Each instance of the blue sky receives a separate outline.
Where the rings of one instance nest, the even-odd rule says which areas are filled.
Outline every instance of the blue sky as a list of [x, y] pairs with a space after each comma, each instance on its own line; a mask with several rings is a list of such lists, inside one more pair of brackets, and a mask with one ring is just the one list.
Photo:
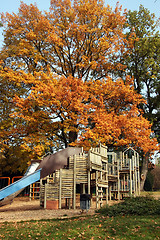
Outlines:
[[[120, 5], [121, 5], [125, 8], [133, 10], [138, 10], [140, 4], [149, 9], [150, 11], [155, 13], [157, 17], [160, 17], [160, 0], [119, 0]], [[1, 0], [0, 3], [0, 12], [17, 12], [19, 6], [21, 1], [19, 0]], [[36, 3], [38, 7], [42, 10], [48, 10], [50, 5], [50, 0], [24, 0], [23, 2], [27, 3], [28, 4], [32, 3]], [[117, 2], [117, 0], [105, 0], [106, 4], [110, 4], [109, 5], [114, 7]]]
[[[155, 13], [155, 14], [159, 19], [160, 15], [160, 0], [119, 0], [119, 4], [123, 6], [124, 9], [138, 10], [141, 3], [145, 8], [147, 8], [149, 9], [151, 13]], [[21, 0], [1, 0], [0, 3], [0, 13], [4, 12], [10, 12], [8, 13], [16, 12], [14, 13], [18, 12], [18, 9], [20, 5]], [[22, 1], [28, 4], [35, 3], [36, 3], [39, 9], [43, 11], [44, 10], [49, 10], [50, 2], [50, 0], [24, 0]], [[117, 0], [106, 0], [105, 3], [108, 4], [114, 8], [117, 2]], [[3, 38], [2, 35], [2, 29], [0, 29], [0, 46], [2, 43]]]

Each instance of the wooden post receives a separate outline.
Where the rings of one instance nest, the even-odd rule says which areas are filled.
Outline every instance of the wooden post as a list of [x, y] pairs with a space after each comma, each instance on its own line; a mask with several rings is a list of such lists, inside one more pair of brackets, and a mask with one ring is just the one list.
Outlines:
[[88, 194], [90, 194], [90, 170], [88, 170]]
[[126, 179], [127, 183], [127, 192], [129, 189], [129, 176], [127, 172], [127, 181]]
[[132, 156], [132, 160], [133, 168], [133, 185], [134, 197], [135, 195], [135, 169], [134, 160], [134, 156]]
[[109, 191], [108, 186], [108, 176], [107, 163], [105, 163], [105, 172], [106, 170], [105, 175], [105, 181], [107, 181], [106, 195], [106, 202], [108, 205], [108, 189]]
[[123, 154], [121, 150], [120, 155], [120, 159], [119, 164], [121, 164], [123, 158]]
[[[102, 198], [103, 194], [103, 190], [101, 186], [100, 188], [100, 195], [101, 193], [100, 202], [100, 207], [102, 207], [102, 202], [103, 196]], [[100, 176], [100, 181], [102, 184], [102, 169], [101, 167]]]
[[96, 208], [98, 208], [98, 171], [96, 169]]
[[59, 209], [61, 209], [61, 204], [62, 190], [62, 169], [60, 169], [59, 172]]
[[138, 174], [138, 195], [140, 195], [140, 177], [139, 164], [139, 154], [137, 154], [137, 160]]
[[46, 210], [46, 206], [47, 194], [47, 184], [45, 184], [44, 189], [44, 207]]
[[108, 204], [108, 184], [107, 187], [105, 191], [106, 191], [106, 204]]
[[109, 185], [109, 199], [111, 202], [111, 187], [113, 186]]
[[82, 187], [83, 185], [82, 192], [84, 195], [85, 193], [85, 184], [83, 182]]
[[32, 198], [31, 190], [32, 192], [32, 185], [30, 185], [30, 189], [29, 198], [30, 202]]
[[118, 181], [118, 200], [120, 200], [120, 180], [119, 167], [119, 159], [117, 159], [117, 167]]
[[131, 159], [129, 160], [130, 166], [130, 194], [132, 197], [132, 164]]
[[76, 209], [76, 155], [74, 155], [73, 159], [74, 163], [73, 161], [74, 166], [73, 171], [73, 209]]
[[40, 196], [39, 194], [40, 198], [40, 206], [42, 206], [42, 197], [43, 199], [42, 192], [42, 179], [40, 179]]
[[138, 193], [138, 187], [137, 174], [137, 167], [136, 156], [134, 152], [134, 157], [135, 171], [135, 194], [137, 197]]
[[121, 171], [123, 166], [125, 156], [123, 151], [122, 155], [121, 166]]
[[32, 198], [34, 201], [35, 191], [35, 183], [32, 184], [33, 194], [33, 198]]
[[125, 191], [125, 173], [123, 176], [123, 191]]

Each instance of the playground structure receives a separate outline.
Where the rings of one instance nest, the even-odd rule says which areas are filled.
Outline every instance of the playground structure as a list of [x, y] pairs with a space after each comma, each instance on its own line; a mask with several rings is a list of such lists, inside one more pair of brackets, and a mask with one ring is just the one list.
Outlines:
[[[139, 154], [134, 149], [130, 148], [123, 152], [109, 152], [106, 146], [101, 145], [96, 148], [92, 148], [87, 152], [83, 152], [83, 148], [74, 148], [70, 147], [62, 150], [54, 154], [49, 154], [43, 158], [41, 162], [32, 163], [25, 177], [17, 181], [18, 182], [18, 191], [16, 182], [1, 190], [0, 191], [0, 204], [7, 202], [17, 196], [20, 190], [29, 185], [30, 185], [30, 199], [40, 198], [40, 205], [45, 208], [58, 209], [62, 208], [62, 202], [68, 208], [76, 209], [76, 203], [77, 193], [82, 194], [89, 194], [91, 197], [91, 204], [94, 204], [97, 209], [110, 200], [119, 200], [126, 196], [136, 196], [140, 194], [140, 184], [139, 161]], [[36, 180], [33, 179], [36, 175]], [[11, 190], [12, 190], [12, 194], [10, 195]], [[32, 165], [36, 165], [33, 168]]]
[[119, 200], [126, 196], [136, 196], [140, 194], [140, 184], [139, 161], [139, 157], [138, 153], [131, 148], [128, 149], [124, 152], [108, 152], [107, 147], [101, 145], [96, 148], [92, 148], [86, 153], [84, 153], [82, 148], [81, 152], [77, 155], [70, 156], [68, 160], [67, 165], [63, 168], [56, 170], [50, 175], [40, 181], [40, 205], [46, 208], [62, 208], [62, 201], [66, 200], [65, 201], [67, 208], [76, 208], [76, 197], [77, 189], [79, 189], [81, 194], [91, 194], [91, 203], [95, 202], [96, 208], [100, 207], [104, 204], [113, 199], [115, 200]]

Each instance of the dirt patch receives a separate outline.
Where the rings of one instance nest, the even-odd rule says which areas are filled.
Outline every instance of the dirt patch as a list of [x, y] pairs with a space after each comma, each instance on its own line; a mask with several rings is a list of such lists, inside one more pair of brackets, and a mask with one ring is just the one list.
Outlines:
[[[76, 210], [70, 209], [66, 209], [50, 210], [40, 207], [40, 202], [39, 200], [35, 200], [29, 201], [29, 197], [18, 197], [14, 199], [14, 200], [11, 205], [7, 205], [0, 207], [0, 222], [16, 222], [20, 221], [37, 220], [45, 219], [62, 218], [72, 217], [77, 216], [81, 216], [83, 211], [79, 208], [75, 209]], [[149, 193], [143, 192], [142, 191], [141, 196], [151, 196], [157, 198], [155, 199], [160, 199], [160, 192], [155, 192]], [[83, 215], [87, 214], [91, 214], [89, 215], [95, 214], [95, 204], [92, 204], [92, 206], [88, 212], [84, 211]], [[119, 202], [120, 201], [109, 201], [109, 205], [112, 205]]]
[[58, 218], [64, 218], [77, 216], [81, 216], [82, 214], [90, 214], [91, 215], [95, 213], [95, 209], [93, 208], [92, 208], [86, 213], [86, 211], [82, 212], [83, 211], [79, 208], [74, 210], [72, 209], [66, 209], [50, 210], [40, 207], [40, 203], [39, 200], [35, 200], [29, 201], [28, 198], [15, 198], [12, 204], [0, 207], [0, 222], [15, 222], [33, 220], [49, 219]]

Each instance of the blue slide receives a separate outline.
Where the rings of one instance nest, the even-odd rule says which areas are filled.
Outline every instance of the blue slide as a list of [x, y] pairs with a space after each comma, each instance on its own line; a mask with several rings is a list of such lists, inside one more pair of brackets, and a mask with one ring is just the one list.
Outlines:
[[27, 171], [24, 177], [17, 181], [11, 184], [0, 190], [0, 206], [10, 203], [13, 199], [15, 197], [26, 187], [35, 182], [41, 179], [40, 178], [41, 169], [39, 169], [36, 171], [35, 172], [32, 166], [27, 170]]

